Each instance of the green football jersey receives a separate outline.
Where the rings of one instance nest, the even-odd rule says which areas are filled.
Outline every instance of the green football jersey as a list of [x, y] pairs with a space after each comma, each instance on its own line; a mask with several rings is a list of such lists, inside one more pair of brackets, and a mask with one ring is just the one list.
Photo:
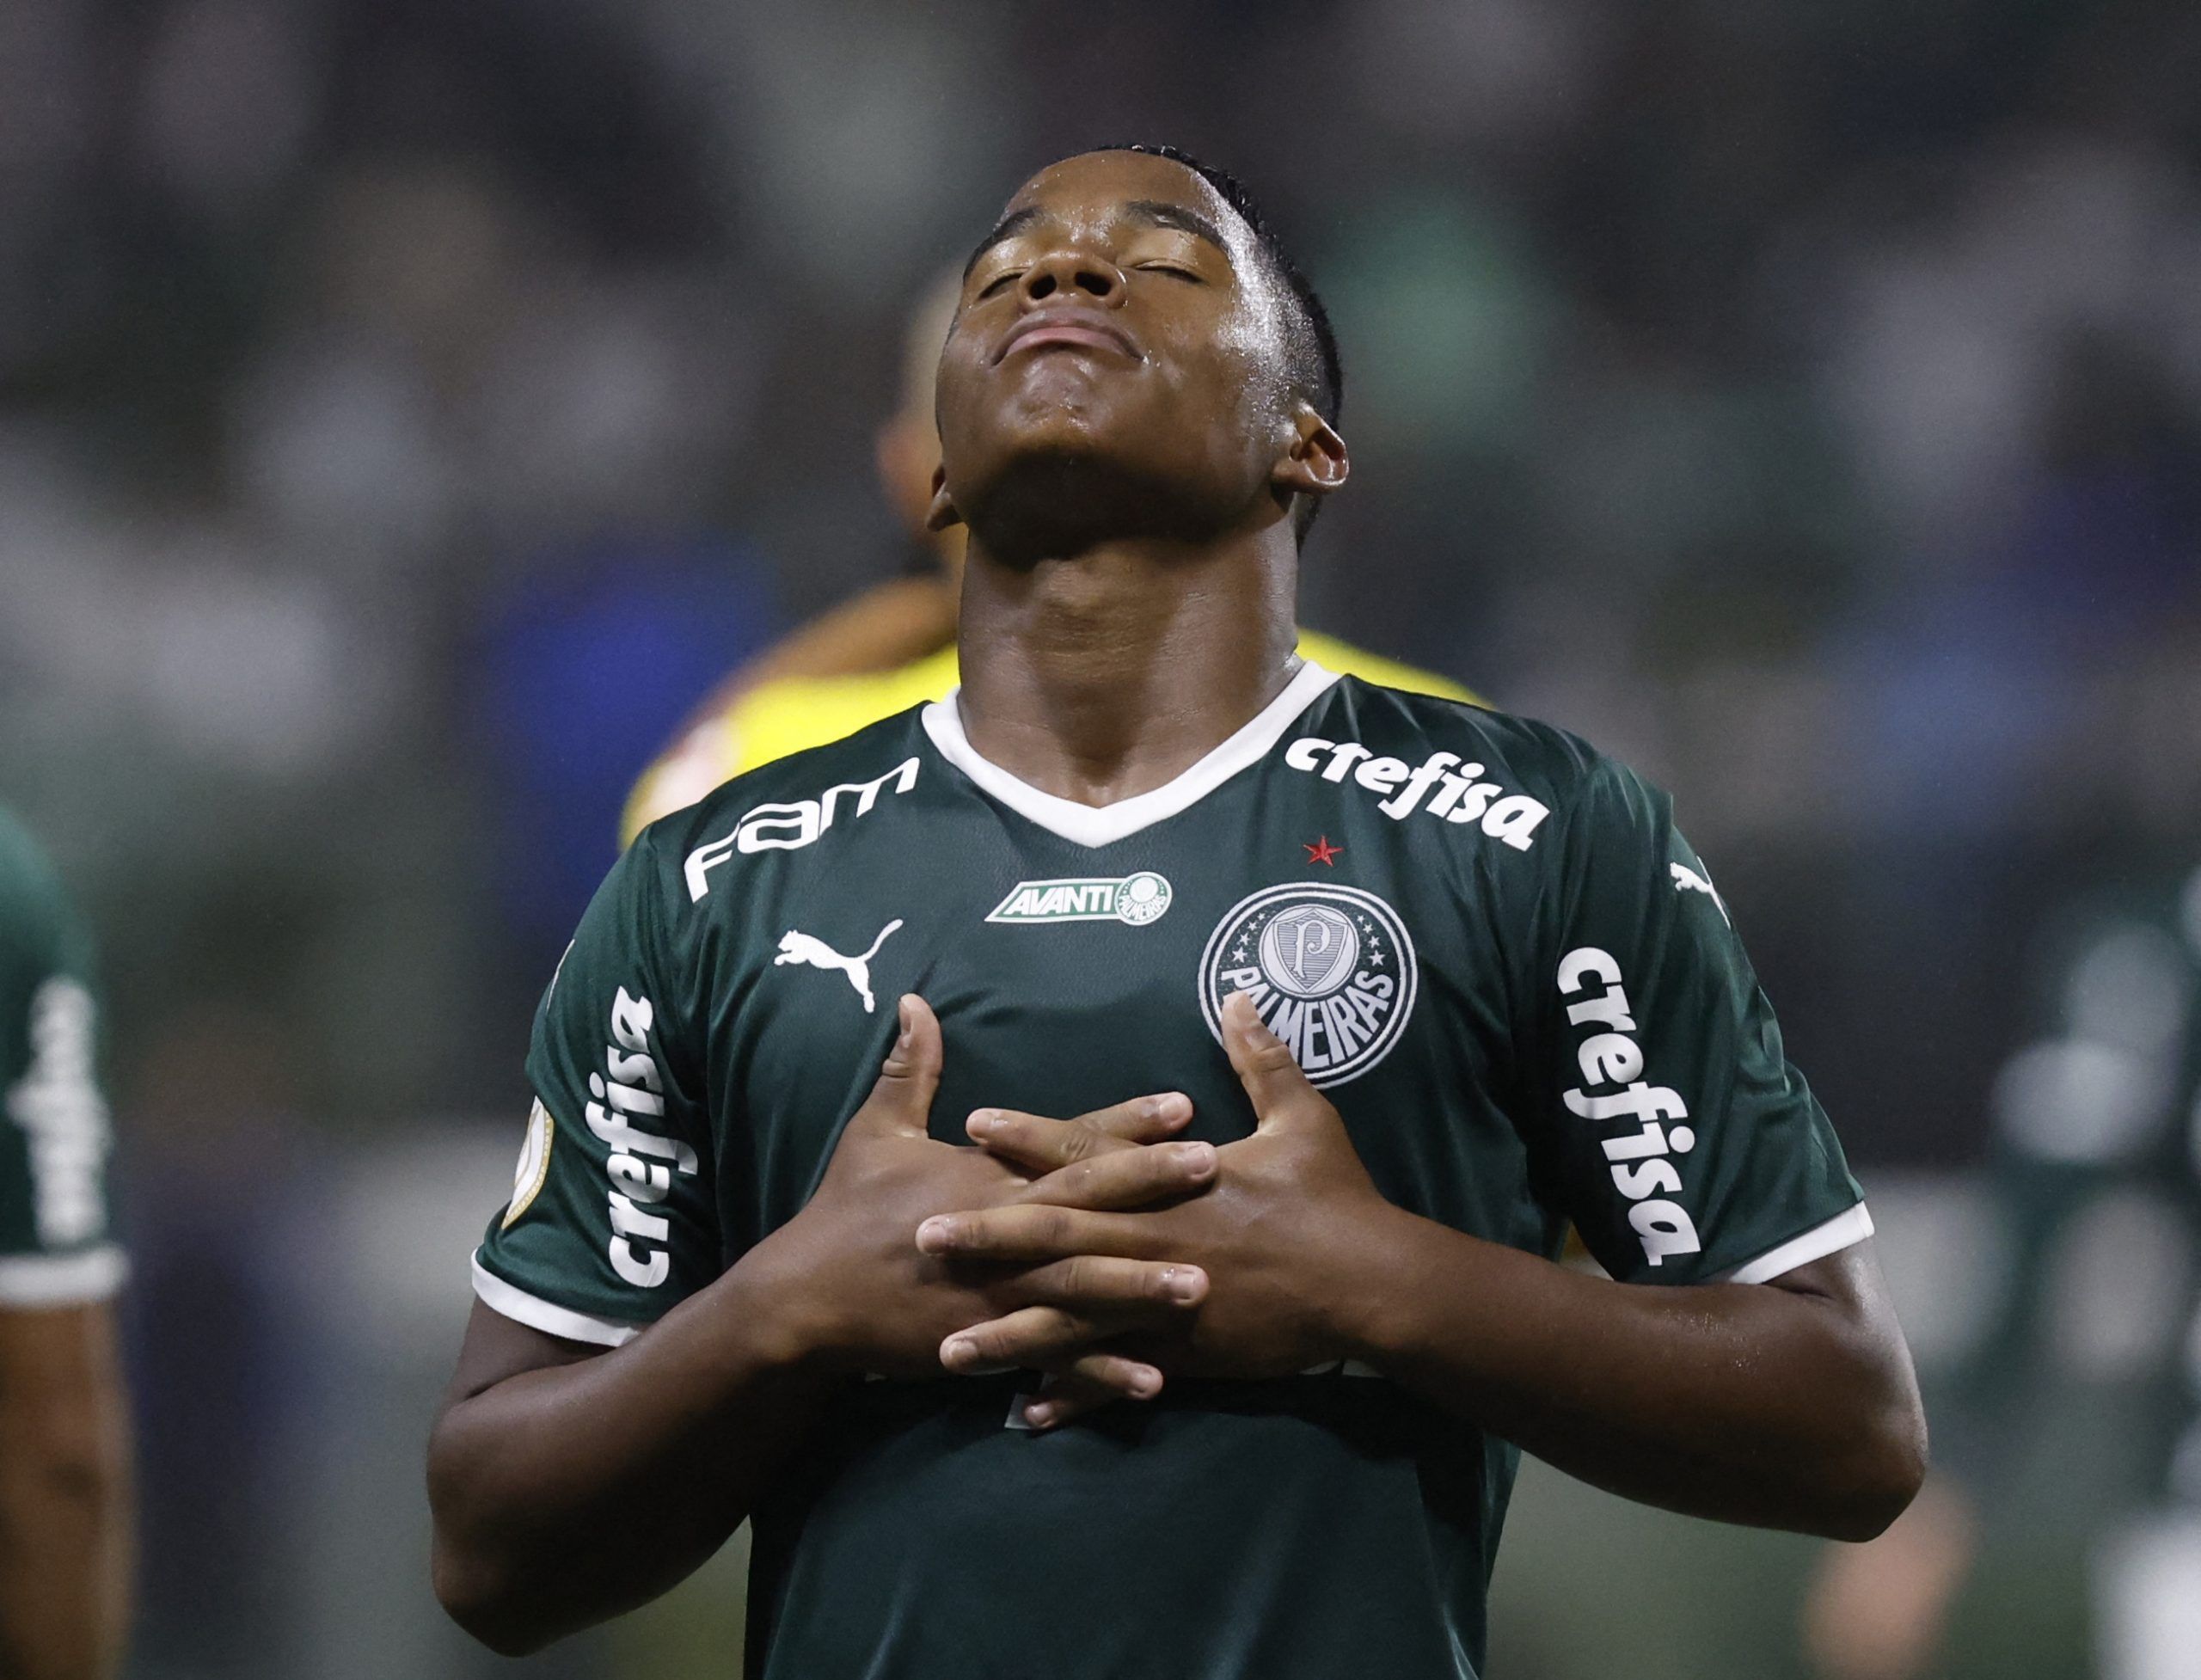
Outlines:
[[[1555, 1256], [1570, 1220], [1611, 1274], [1646, 1284], [1763, 1279], [1860, 1240], [1872, 1229], [1824, 1116], [1794, 1070], [1705, 868], [1672, 830], [1666, 799], [1563, 732], [1458, 703], [1390, 690], [1307, 665], [1260, 715], [1168, 786], [1100, 809], [1046, 795], [977, 756], [950, 698], [759, 769], [649, 829], [605, 881], [540, 1006], [528, 1068], [536, 1094], [514, 1196], [479, 1250], [474, 1281], [489, 1306], [556, 1335], [618, 1345], [714, 1278], [803, 1206], [890, 1045], [899, 993], [922, 994], [942, 1022], [946, 1065], [931, 1130], [951, 1142], [981, 1105], [1069, 1116], [1153, 1090], [1182, 1089], [1197, 1106], [1191, 1135], [1227, 1143], [1254, 1122], [1217, 1038], [1220, 1000], [1243, 989], [1339, 1111], [1377, 1186], [1402, 1207], [1487, 1240]], [[1485, 1644], [1485, 1594], [1517, 1451], [1372, 1375], [1346, 1367], [1268, 1383], [1186, 1382], [1044, 1436], [1008, 1427], [1015, 1377], [849, 1384], [800, 1468], [756, 1513], [748, 1671], [768, 1679], [1333, 1680], [1338, 1675], [1474, 1676]]]
[[109, 1297], [122, 1281], [125, 1260], [109, 1230], [105, 1168], [111, 1145], [108, 1116], [96, 1075], [97, 1008], [90, 985], [89, 938], [41, 852], [16, 821], [0, 810], [0, 1098], [8, 1124], [0, 1127], [0, 1307], [47, 1307], [94, 1301]]

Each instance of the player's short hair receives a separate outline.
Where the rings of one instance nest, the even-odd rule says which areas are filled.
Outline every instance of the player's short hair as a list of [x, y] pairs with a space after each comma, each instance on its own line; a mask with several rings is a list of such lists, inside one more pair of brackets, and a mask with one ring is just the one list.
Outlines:
[[[1337, 425], [1342, 412], [1345, 378], [1333, 330], [1320, 295], [1284, 248], [1244, 184], [1224, 170], [1207, 163], [1170, 144], [1119, 141], [1090, 148], [1094, 151], [1122, 151], [1162, 157], [1185, 167], [1205, 180], [1241, 218], [1251, 233], [1256, 250], [1282, 285], [1287, 302], [1285, 328], [1286, 372], [1294, 393], [1305, 399], [1327, 424]], [[1295, 532], [1303, 542], [1319, 510], [1321, 499], [1306, 495], [1295, 512]]]

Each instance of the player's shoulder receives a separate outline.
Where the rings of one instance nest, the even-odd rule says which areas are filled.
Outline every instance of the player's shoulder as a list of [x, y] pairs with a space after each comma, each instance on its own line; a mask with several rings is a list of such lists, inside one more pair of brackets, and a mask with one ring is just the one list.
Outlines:
[[1333, 733], [1380, 754], [1419, 763], [1437, 753], [1457, 754], [1462, 775], [1481, 774], [1564, 812], [1592, 799], [1649, 797], [1656, 792], [1630, 769], [1570, 730], [1533, 718], [1505, 711], [1478, 699], [1461, 700], [1382, 684], [1346, 672], [1332, 688], [1326, 706], [1311, 714]]
[[652, 820], [691, 806], [730, 780], [794, 754], [838, 741], [868, 726], [943, 696], [957, 684], [957, 651], [952, 644], [903, 664], [879, 670], [772, 678], [734, 690], [704, 710], [638, 779], [622, 819], [622, 842], [630, 843]]
[[1343, 675], [1304, 716], [1284, 751], [1288, 767], [1382, 793], [1401, 788], [1378, 806], [1388, 815], [1421, 810], [1457, 823], [1478, 822], [1485, 833], [1525, 854], [1574, 855], [1579, 849], [1634, 849], [1671, 829], [1671, 803], [1664, 792], [1572, 730], [1488, 706], [1389, 687]]
[[636, 868], [653, 875], [686, 877], [695, 870], [697, 854], [721, 849], [727, 856], [800, 849], [860, 808], [868, 813], [886, 795], [909, 792], [917, 781], [923, 734], [921, 702], [859, 727], [842, 738], [788, 752], [735, 776], [693, 804], [659, 819], [644, 829], [631, 849]]

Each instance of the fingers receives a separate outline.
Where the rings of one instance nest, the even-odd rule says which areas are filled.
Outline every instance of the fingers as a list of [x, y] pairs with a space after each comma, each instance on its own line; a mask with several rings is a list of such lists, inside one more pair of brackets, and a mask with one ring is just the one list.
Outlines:
[[1134, 1259], [1159, 1258], [1152, 1251], [1156, 1238], [1151, 1216], [1076, 1209], [1049, 1204], [1019, 1204], [929, 1217], [918, 1227], [916, 1243], [921, 1252], [937, 1256], [1034, 1265], [1089, 1255], [1112, 1255]]
[[1010, 1110], [987, 1108], [973, 1112], [966, 1125], [970, 1136], [990, 1152], [1035, 1173], [1049, 1173], [1099, 1154], [1167, 1139], [1189, 1122], [1193, 1110], [1189, 1099], [1175, 1092], [1135, 1099], [1064, 1121]]
[[1119, 1323], [1163, 1321], [1206, 1298], [1210, 1281], [1202, 1267], [1180, 1263], [1135, 1260], [1105, 1255], [1079, 1255], [1033, 1268], [1015, 1281], [1014, 1289], [1027, 1304], [1054, 1306], [1088, 1315], [1109, 1315]]
[[983, 1108], [973, 1112], [966, 1121], [966, 1134], [991, 1154], [1036, 1174], [1048, 1174], [1097, 1154], [1128, 1150], [1135, 1145], [1073, 1121], [1062, 1121], [1015, 1111]]
[[996, 1318], [954, 1333], [942, 1342], [939, 1357], [944, 1368], [959, 1376], [1020, 1368], [1055, 1369], [1093, 1349], [1091, 1344], [1126, 1331], [1166, 1328], [1203, 1301], [1208, 1291], [1208, 1277], [1198, 1267], [1130, 1261], [1109, 1257], [1082, 1256], [1036, 1271], [1027, 1281], [1036, 1301]]
[[1163, 1376], [1157, 1368], [1115, 1354], [1095, 1352], [1081, 1357], [1045, 1383], [1038, 1397], [1025, 1403], [1021, 1416], [1027, 1427], [1038, 1432], [1050, 1430], [1123, 1398], [1150, 1400], [1162, 1388]]
[[1093, 1320], [1055, 1307], [1027, 1307], [948, 1337], [939, 1350], [941, 1364], [953, 1375], [972, 1376], [1025, 1368], [1038, 1369], [1063, 1360], [1107, 1333]]
[[1095, 1211], [1128, 1211], [1199, 1193], [1214, 1180], [1217, 1165], [1215, 1146], [1203, 1141], [1114, 1147], [1111, 1152], [1082, 1159], [1049, 1173], [1027, 1186], [1021, 1193], [1026, 1201]]
[[885, 1059], [872, 1093], [851, 1122], [851, 1127], [861, 1122], [883, 1129], [919, 1135], [925, 1133], [929, 1109], [939, 1084], [944, 1056], [939, 1023], [927, 1003], [915, 993], [903, 995], [898, 1002], [899, 1033]]
[[1189, 1097], [1181, 1093], [1171, 1092], [1134, 1099], [1079, 1116], [1074, 1124], [1134, 1144], [1151, 1144], [1163, 1140], [1179, 1131], [1192, 1118], [1193, 1106]]
[[1278, 1122], [1289, 1123], [1309, 1112], [1309, 1102], [1327, 1106], [1309, 1082], [1287, 1048], [1261, 1021], [1248, 992], [1235, 991], [1224, 998], [1222, 1009], [1224, 1048], [1252, 1103], [1260, 1128], [1266, 1131]]

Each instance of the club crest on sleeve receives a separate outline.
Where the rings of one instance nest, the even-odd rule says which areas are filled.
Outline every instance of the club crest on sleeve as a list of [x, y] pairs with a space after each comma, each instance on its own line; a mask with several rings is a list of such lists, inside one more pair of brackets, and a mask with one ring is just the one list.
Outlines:
[[1412, 1012], [1418, 989], [1418, 958], [1402, 921], [1385, 900], [1358, 888], [1324, 884], [1285, 884], [1258, 891], [1233, 907], [1216, 925], [1201, 957], [1199, 978], [1201, 1009], [1211, 1031], [1221, 1041], [1221, 1003], [1232, 991], [1248, 991], [1263, 1021], [1281, 1039], [1315, 1087], [1326, 1088], [1352, 1080], [1376, 1064], [1395, 1046]]
[[514, 1172], [514, 1192], [500, 1227], [507, 1229], [529, 1209], [546, 1182], [555, 1132], [549, 1113], [539, 1099], [533, 1102], [528, 1118], [521, 1150]]

